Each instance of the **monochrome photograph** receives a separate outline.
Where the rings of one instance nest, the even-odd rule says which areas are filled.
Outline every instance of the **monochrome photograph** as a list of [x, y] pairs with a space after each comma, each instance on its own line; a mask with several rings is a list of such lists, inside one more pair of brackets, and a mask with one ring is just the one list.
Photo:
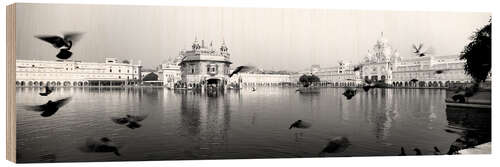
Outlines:
[[12, 40], [12, 78], [8, 80], [12, 94], [12, 110], [13, 128], [12, 161], [19, 163], [129, 161], [337, 157], [396, 156], [459, 156], [475, 154], [491, 154], [491, 66], [491, 13], [481, 12], [353, 10], [324, 9], [178, 6], [163, 6], [15, 3], [8, 8], [7, 19], [14, 19], [7, 28]]

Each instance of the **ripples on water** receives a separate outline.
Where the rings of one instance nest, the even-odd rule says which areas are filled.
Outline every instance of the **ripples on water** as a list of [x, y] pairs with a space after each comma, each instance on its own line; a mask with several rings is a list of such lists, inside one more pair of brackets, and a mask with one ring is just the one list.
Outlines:
[[[209, 159], [234, 158], [312, 157], [316, 157], [328, 143], [329, 139], [339, 136], [346, 136], [351, 144], [344, 152], [321, 155], [326, 156], [389, 156], [398, 155], [401, 147], [407, 148], [407, 154], [414, 154], [410, 150], [415, 147], [420, 148], [424, 154], [431, 154], [435, 145], [445, 153], [452, 142], [460, 137], [460, 133], [448, 133], [445, 129], [456, 129], [458, 123], [446, 119], [445, 90], [415, 89], [375, 89], [368, 92], [361, 91], [349, 101], [342, 94], [345, 89], [333, 88], [324, 88], [320, 94], [300, 94], [292, 88], [277, 88], [263, 87], [254, 92], [250, 90], [230, 91], [215, 97], [190, 92], [180, 92], [159, 88], [59, 88], [47, 97], [36, 96], [43, 88], [16, 88], [17, 118], [17, 162], [87, 161], [140, 160]], [[86, 138], [99, 138], [107, 137], [122, 146], [120, 150], [121, 156], [117, 156], [112, 153], [94, 153], [82, 152], [78, 148], [85, 144]], [[73, 100], [51, 117], [45, 118], [34, 112], [24, 110], [23, 106], [44, 104], [49, 100], [64, 98], [71, 95]], [[132, 129], [113, 123], [110, 117], [122, 117], [126, 115], [149, 115], [141, 124], [142, 128]], [[299, 119], [312, 123], [312, 127], [308, 129], [288, 129], [291, 123]]]

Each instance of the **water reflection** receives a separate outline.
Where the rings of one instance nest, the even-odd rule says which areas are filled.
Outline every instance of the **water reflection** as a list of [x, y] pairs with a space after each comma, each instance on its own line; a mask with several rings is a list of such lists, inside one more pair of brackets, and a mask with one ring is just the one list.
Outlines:
[[460, 135], [456, 140], [452, 142], [448, 151], [447, 154], [457, 154], [459, 150], [464, 149], [470, 148], [480, 144], [486, 143], [491, 141], [491, 109], [469, 109], [449, 107], [446, 110], [446, 116], [449, 125], [445, 132], [452, 133]]
[[[259, 87], [256, 91], [246, 90], [233, 90], [208, 97], [207, 92], [169, 90], [161, 88], [57, 88], [50, 96], [44, 97], [38, 96], [41, 88], [16, 88], [17, 134], [18, 138], [17, 149], [19, 162], [39, 162], [41, 156], [49, 154], [57, 155], [54, 161], [83, 161], [193, 159], [294, 157], [316, 157], [326, 146], [331, 139], [337, 136], [344, 136], [349, 139], [350, 146], [339, 152], [324, 156], [355, 156], [396, 155], [400, 153], [400, 148], [420, 148], [423, 154], [431, 154], [435, 145], [445, 152], [453, 141], [463, 136], [470, 139], [464, 129], [479, 129], [471, 126], [466, 122], [476, 114], [462, 115], [468, 119], [459, 118], [445, 110], [444, 91], [438, 90], [374, 89], [367, 92], [361, 91], [349, 101], [342, 95], [343, 89], [329, 88], [321, 89], [321, 93], [313, 94], [297, 94], [293, 88], [281, 88]], [[76, 148], [82, 145], [82, 141], [75, 141], [75, 138], [82, 139], [105, 136], [122, 143], [127, 146], [119, 150], [119, 157], [113, 153], [105, 154], [91, 154], [64, 148]], [[51, 99], [63, 98], [71, 95], [74, 99], [49, 119], [42, 119], [35, 113], [26, 110], [18, 106], [41, 104]], [[128, 115], [135, 116], [147, 115], [147, 118], [140, 122], [141, 126], [133, 130], [116, 124], [109, 119], [113, 117], [124, 118]], [[311, 128], [288, 130], [290, 124], [300, 119], [312, 124]]]

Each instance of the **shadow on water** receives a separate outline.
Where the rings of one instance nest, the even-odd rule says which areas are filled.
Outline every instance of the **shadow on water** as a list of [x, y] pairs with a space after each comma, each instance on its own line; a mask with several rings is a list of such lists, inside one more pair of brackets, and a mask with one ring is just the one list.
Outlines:
[[448, 121], [448, 129], [445, 129], [446, 132], [458, 134], [460, 137], [451, 143], [450, 147], [447, 154], [457, 154], [459, 150], [470, 148], [484, 143], [491, 142], [491, 109], [481, 109], [463, 108], [447, 107], [446, 112], [446, 117]]

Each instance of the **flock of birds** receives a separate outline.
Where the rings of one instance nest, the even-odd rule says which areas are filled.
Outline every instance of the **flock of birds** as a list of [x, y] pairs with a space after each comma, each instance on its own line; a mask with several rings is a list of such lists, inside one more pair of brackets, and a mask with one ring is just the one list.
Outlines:
[[[55, 48], [60, 50], [56, 56], [56, 58], [64, 60], [70, 58], [73, 54], [70, 50], [75, 43], [75, 42], [79, 40], [83, 33], [67, 33], [62, 36], [52, 35], [39, 35], [34, 37], [49, 43]], [[111, 152], [120, 157], [119, 149], [122, 147], [116, 144], [110, 139], [106, 137], [99, 138], [101, 139], [88, 138], [84, 146], [79, 149], [84, 152], [103, 153]], [[26, 109], [32, 111], [37, 112], [41, 112], [41, 117], [50, 117], [57, 113], [61, 108], [70, 102], [72, 97], [66, 97], [53, 101], [49, 99], [47, 103], [39, 105], [27, 106], [26, 105]], [[148, 115], [132, 115], [128, 114], [123, 117], [112, 117], [111, 121], [119, 125], [123, 125], [128, 128], [133, 129], [139, 128], [142, 126], [139, 122], [143, 121]], [[54, 87], [50, 87], [48, 82], [44, 88], [44, 92], [40, 92], [39, 95], [46, 97], [52, 94]]]
[[[81, 39], [82, 33], [67, 33], [62, 36], [52, 35], [39, 35], [34, 37], [49, 43], [55, 48], [60, 50], [59, 51], [56, 56], [59, 59], [65, 60], [70, 58], [73, 54], [70, 50], [77, 40]], [[107, 137], [103, 137], [99, 139], [92, 138], [88, 138], [84, 146], [79, 149], [84, 152], [101, 153], [105, 153], [109, 152], [113, 153], [117, 156], [121, 156], [119, 150], [122, 146], [115, 144], [112, 140]], [[27, 106], [26, 105], [26, 109], [31, 111], [40, 112], [42, 117], [50, 117], [54, 115], [61, 108], [67, 104], [71, 101], [71, 97], [67, 97], [60, 99], [54, 101], [50, 100], [46, 103], [41, 105]], [[140, 122], [146, 119], [148, 115], [135, 115], [127, 114], [123, 117], [111, 117], [111, 121], [116, 124], [127, 127], [127, 128], [134, 129], [142, 127]], [[231, 77], [236, 74], [240, 72], [247, 72], [256, 68], [252, 66], [239, 66], [228, 76]], [[44, 92], [39, 93], [40, 96], [48, 96], [54, 91], [54, 87], [50, 87], [48, 83], [44, 88]], [[253, 91], [257, 90], [254, 87], [252, 90]]]
[[[325, 154], [326, 153], [338, 153], [342, 152], [348, 148], [349, 145], [350, 147], [350, 143], [347, 137], [341, 136], [337, 136], [339, 137], [335, 137], [329, 140], [325, 148], [323, 148], [319, 154], [321, 156]], [[290, 130], [294, 128], [303, 129], [307, 129], [311, 127], [312, 125], [311, 123], [301, 120], [297, 120], [291, 124], [289, 128]]]
[[[467, 97], [471, 97], [476, 94], [479, 90], [479, 85], [475, 83], [473, 86], [469, 87], [460, 87], [455, 91], [456, 95], [452, 96], [452, 100], [459, 103], [464, 103]], [[370, 80], [365, 80], [363, 84], [362, 89], [366, 92], [367, 92], [371, 89], [375, 88], [379, 88], [382, 87], [374, 83]], [[343, 94], [346, 98], [348, 100], [352, 99], [357, 93], [357, 89], [355, 88], [346, 88]], [[416, 79], [411, 79], [409, 83], [414, 84], [418, 84], [416, 83], [420, 80]], [[438, 70], [434, 73], [439, 74], [443, 74], [445, 70]]]
[[[339, 136], [333, 138], [329, 140], [325, 148], [323, 148], [319, 155], [321, 156], [325, 154], [326, 153], [339, 153], [344, 151], [351, 145], [350, 142], [347, 137], [343, 136]], [[454, 142], [452, 143], [448, 152], [447, 153], [443, 153], [439, 150], [437, 146], [433, 147], [434, 151], [433, 151], [432, 155], [450, 155], [459, 154], [458, 151], [464, 148], [472, 147], [474, 142], [468, 141], [466, 140], [468, 139], [459, 138]], [[312, 125], [311, 123], [301, 120], [297, 120], [291, 124], [289, 128], [290, 130], [294, 128], [303, 129], [307, 129], [311, 127]], [[416, 153], [413, 155], [424, 155], [421, 150], [422, 149], [416, 148], [412, 150]], [[401, 147], [399, 156], [404, 156], [408, 155], [406, 152], [404, 147]]]
[[[62, 36], [50, 35], [40, 35], [34, 37], [49, 43], [60, 52], [55, 56], [60, 59], [67, 59], [71, 57], [72, 53], [70, 50], [75, 42], [79, 40], [82, 34], [83, 33], [67, 33]], [[103, 153], [110, 152], [118, 156], [122, 155], [119, 152], [120, 146], [116, 144], [110, 139], [106, 137], [99, 138], [101, 139], [88, 138], [84, 146], [80, 150], [84, 152], [94, 152]], [[27, 106], [27, 109], [36, 112], [41, 112], [41, 117], [48, 117], [52, 116], [62, 107], [71, 101], [71, 96], [54, 101], [50, 100], [46, 104], [31, 106]], [[329, 140], [327, 145], [320, 153], [320, 155], [327, 153], [336, 153], [345, 151], [350, 144], [348, 137], [340, 136]], [[123, 117], [112, 117], [111, 119], [114, 123], [133, 129], [139, 128], [143, 125], [139, 123], [147, 118], [147, 115], [132, 115], [128, 114]], [[290, 130], [294, 128], [305, 129], [310, 128], [313, 124], [302, 120], [297, 120], [291, 124], [289, 128]], [[230, 77], [241, 72], [246, 72], [256, 69], [252, 66], [239, 66], [228, 76]], [[349, 100], [357, 94], [357, 90], [352, 88], [347, 88], [343, 94], [343, 95]], [[362, 88], [366, 92], [373, 88], [377, 87], [371, 80], [366, 80]], [[413, 45], [416, 54], [421, 57], [429, 53], [429, 51], [423, 52], [421, 50], [423, 46], [421, 43], [419, 46]], [[38, 93], [41, 96], [49, 96], [55, 89], [47, 84], [45, 87], [45, 92]], [[470, 89], [466, 89], [465, 97], [472, 96], [474, 91], [477, 91], [477, 87]], [[434, 155], [441, 155], [440, 150], [436, 147], [434, 147]], [[416, 155], [422, 155], [421, 149], [414, 148]], [[400, 156], [407, 155], [404, 148], [402, 146]], [[451, 148], [448, 154], [452, 154], [459, 150]], [[442, 74], [445, 70], [437, 70], [435, 74]], [[417, 79], [413, 79], [409, 82], [417, 82]], [[252, 92], [257, 89], [252, 88]], [[460, 100], [459, 96], [455, 97]]]
[[[365, 80], [363, 85], [362, 88], [365, 92], [367, 92], [372, 89], [375, 88], [379, 87], [373, 81], [369, 80]], [[346, 88], [343, 94], [346, 98], [348, 100], [352, 99], [357, 93], [357, 89], [355, 88]]]

